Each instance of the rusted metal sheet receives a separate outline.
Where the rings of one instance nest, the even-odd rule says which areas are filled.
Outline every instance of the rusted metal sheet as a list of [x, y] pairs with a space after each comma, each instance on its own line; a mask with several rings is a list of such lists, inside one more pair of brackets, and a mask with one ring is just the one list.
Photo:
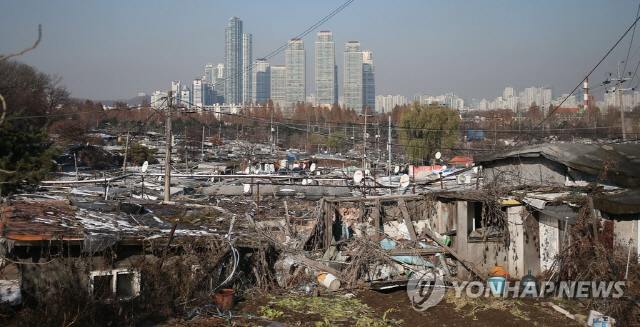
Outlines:
[[75, 209], [65, 201], [41, 201], [9, 200], [4, 203], [2, 216], [2, 220], [0, 224], [0, 233], [9, 239], [24, 241], [57, 240], [82, 240], [84, 237], [78, 223], [75, 218]]

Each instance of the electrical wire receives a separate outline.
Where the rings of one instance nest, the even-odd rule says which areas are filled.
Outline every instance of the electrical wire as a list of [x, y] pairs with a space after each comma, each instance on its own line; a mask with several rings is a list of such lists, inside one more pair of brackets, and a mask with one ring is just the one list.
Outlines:
[[[602, 58], [593, 68], [586, 76], [590, 76], [600, 65], [618, 45], [621, 42], [631, 29], [635, 27], [637, 23], [640, 19], [640, 16], [638, 16], [633, 23], [606, 54]], [[569, 98], [568, 96], [554, 109], [539, 123], [529, 131], [530, 135], [534, 130], [539, 128], [545, 121], [551, 117], [555, 111]], [[571, 93], [575, 92], [580, 86], [584, 80], [581, 80], [573, 90]], [[514, 140], [514, 142], [518, 142], [518, 139], [524, 134], [519, 134]]]

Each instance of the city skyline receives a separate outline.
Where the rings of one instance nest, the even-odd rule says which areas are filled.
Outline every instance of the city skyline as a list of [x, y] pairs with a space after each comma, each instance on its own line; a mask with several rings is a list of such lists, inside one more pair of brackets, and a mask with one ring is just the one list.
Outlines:
[[[570, 93], [618, 40], [635, 19], [638, 3], [568, 1], [561, 2], [523, 3], [492, 1], [473, 3], [454, 1], [441, 3], [433, 1], [355, 1], [301, 39], [312, 45], [319, 30], [332, 30], [336, 51], [343, 52], [342, 44], [356, 39], [375, 55], [376, 95], [402, 95], [410, 98], [416, 93], [441, 94], [453, 92], [466, 99], [492, 99], [501, 94], [505, 86], [523, 89], [532, 85], [553, 85], [556, 94]], [[265, 57], [342, 5], [344, 1], [309, 2], [277, 1], [265, 3], [196, 1], [188, 6], [166, 1], [111, 2], [107, 4], [61, 0], [57, 2], [27, 0], [8, 3], [0, 16], [4, 24], [2, 53], [13, 52], [32, 44], [37, 35], [37, 23], [43, 24], [43, 38], [38, 48], [16, 59], [47, 73], [59, 75], [74, 97], [97, 100], [126, 99], [140, 92], [166, 91], [171, 80], [180, 80], [185, 86], [201, 76], [204, 64], [224, 62], [224, 31], [230, 17], [239, 17], [244, 23], [244, 29], [252, 32], [253, 59]], [[603, 91], [603, 87], [598, 88], [608, 72], [615, 72], [618, 62], [626, 59], [627, 51], [631, 53], [626, 71], [635, 71], [638, 60], [638, 41], [629, 47], [631, 32], [591, 75], [594, 92]], [[315, 72], [306, 70], [306, 96], [315, 92]], [[272, 65], [284, 65], [284, 51], [267, 60]], [[342, 58], [336, 58], [338, 76], [342, 76]], [[165, 23], [186, 17], [186, 23]]]

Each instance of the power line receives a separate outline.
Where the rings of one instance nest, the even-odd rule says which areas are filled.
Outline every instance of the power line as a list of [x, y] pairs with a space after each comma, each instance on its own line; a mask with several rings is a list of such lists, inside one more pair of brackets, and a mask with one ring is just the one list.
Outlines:
[[[613, 46], [586, 76], [590, 76], [610, 54], [624, 38], [632, 28], [634, 28], [639, 20], [640, 20], [640, 16], [637, 17], [631, 26], [627, 30], [618, 40]], [[554, 109], [539, 123], [529, 131], [529, 135], [536, 129], [540, 127], [560, 106], [570, 97], [568, 96]], [[580, 86], [583, 83], [584, 79], [582, 79], [573, 90], [571, 94], [575, 92]], [[519, 134], [514, 140], [516, 143], [520, 137], [525, 134]]]

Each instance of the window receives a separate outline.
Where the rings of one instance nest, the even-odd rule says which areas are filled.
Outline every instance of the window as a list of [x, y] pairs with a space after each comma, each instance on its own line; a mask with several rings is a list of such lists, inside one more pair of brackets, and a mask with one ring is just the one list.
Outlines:
[[140, 292], [140, 274], [137, 270], [121, 269], [113, 269], [115, 270], [97, 271], [92, 271], [90, 274], [90, 293], [99, 298], [107, 298], [114, 297], [119, 300], [127, 300], [138, 296]]

